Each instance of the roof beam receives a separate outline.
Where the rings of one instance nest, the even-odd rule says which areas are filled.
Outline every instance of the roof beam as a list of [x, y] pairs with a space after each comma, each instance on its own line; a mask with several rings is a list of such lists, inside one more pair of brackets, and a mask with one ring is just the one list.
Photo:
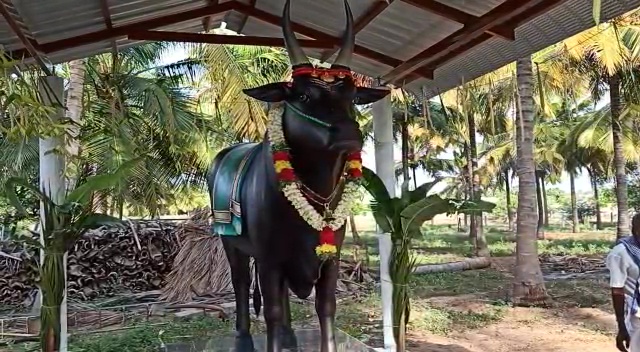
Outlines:
[[[113, 24], [111, 16], [111, 12], [109, 7], [108, 0], [99, 0], [100, 4], [101, 11], [105, 24], [105, 25], [108, 30], [112, 30], [113, 28]], [[117, 56], [118, 51], [117, 46], [116, 40], [112, 40], [112, 53], [114, 57]]]
[[[475, 16], [450, 6], [444, 4], [435, 0], [400, 0], [413, 6], [448, 19], [455, 22], [468, 26], [480, 20], [480, 17]], [[512, 41], [515, 40], [514, 28], [502, 25], [498, 25], [486, 29], [486, 33]]]
[[33, 36], [28, 29], [18, 10], [12, 2], [12, 0], [0, 0], [0, 13], [5, 19], [8, 25], [24, 46], [27, 53], [36, 60], [36, 62], [48, 77], [53, 75], [41, 53], [41, 49]]
[[[370, 23], [390, 5], [394, 0], [380, 0], [373, 5], [369, 7], [366, 11], [362, 16], [358, 18], [354, 25], [354, 35], [356, 35], [362, 30]], [[329, 50], [325, 50], [321, 55], [320, 60], [325, 61], [329, 59], [333, 55], [337, 52], [337, 48]]]
[[[280, 47], [284, 47], [284, 41], [282, 38], [253, 36], [247, 36], [225, 35], [181, 32], [164, 31], [137, 31], [129, 34], [128, 38], [132, 40], [159, 41], [182, 42], [204, 43], [213, 44], [248, 45], [257, 46]], [[333, 41], [319, 40], [300, 39], [299, 42], [302, 47], [311, 48], [318, 48], [325, 49], [334, 47]]]
[[[247, 22], [249, 18], [249, 15], [247, 14], [243, 14], [243, 18], [239, 26], [238, 32], [236, 33], [242, 33]], [[249, 6], [250, 6], [253, 8], [255, 8], [257, 1], [258, 0], [250, 0], [250, 2]]]
[[[235, 5], [235, 10], [265, 22], [276, 26], [280, 26], [281, 19], [280, 17], [245, 4], [234, 1]], [[354, 53], [361, 56], [388, 66], [395, 67], [403, 63], [401, 60], [391, 57], [359, 45], [355, 45]], [[292, 22], [292, 27], [295, 32], [300, 34], [317, 40], [332, 41], [337, 49], [340, 42], [340, 39], [320, 31]], [[429, 79], [433, 79], [433, 72], [419, 68], [414, 71], [419, 75]]]
[[[40, 45], [41, 50], [46, 53], [52, 53], [72, 48], [121, 37], [125, 37], [131, 32], [143, 30], [150, 30], [206, 16], [209, 16], [233, 10], [236, 3], [234, 0], [216, 5], [209, 5], [199, 8], [169, 15], [159, 17], [135, 23], [119, 26], [115, 26], [110, 30], [100, 30], [72, 37], [41, 44]], [[28, 52], [20, 50], [12, 52], [13, 56], [22, 54], [26, 57], [31, 57]]]
[[429, 70], [434, 70], [439, 66], [492, 37], [485, 32], [499, 24], [515, 27], [562, 3], [565, 0], [508, 0], [479, 18], [478, 21], [457, 31], [406, 61], [392, 70], [381, 78], [388, 83], [393, 83], [401, 81], [408, 74], [427, 65]]
[[[207, 16], [202, 19], [203, 29], [206, 32], [208, 32], [211, 28], [212, 19], [211, 16]], [[206, 0], [207, 4], [211, 6], [213, 6], [218, 5], [219, 1], [220, 0]]]

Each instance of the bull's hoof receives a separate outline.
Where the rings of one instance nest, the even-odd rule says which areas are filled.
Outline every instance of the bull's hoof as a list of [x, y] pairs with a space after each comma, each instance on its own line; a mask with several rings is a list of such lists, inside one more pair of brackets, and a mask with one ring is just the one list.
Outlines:
[[238, 333], [235, 339], [235, 351], [238, 352], [255, 352], [253, 341], [252, 337], [250, 333]]
[[281, 339], [283, 346], [283, 348], [287, 349], [291, 351], [297, 351], [298, 346], [297, 339], [295, 333], [292, 328], [283, 326], [280, 331]]

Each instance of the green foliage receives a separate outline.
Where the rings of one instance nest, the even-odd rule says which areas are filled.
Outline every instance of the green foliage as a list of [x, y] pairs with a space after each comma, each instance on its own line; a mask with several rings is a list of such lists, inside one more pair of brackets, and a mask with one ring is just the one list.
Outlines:
[[62, 201], [54, 199], [52, 195], [45, 194], [27, 180], [18, 178], [10, 178], [5, 185], [5, 194], [13, 207], [22, 215], [28, 212], [15, 191], [18, 186], [23, 188], [35, 195], [42, 204], [41, 223], [41, 242], [32, 237], [38, 233], [27, 236], [18, 237], [23, 241], [42, 250], [42, 264], [40, 268], [40, 278], [39, 285], [42, 292], [41, 325], [41, 331], [40, 340], [43, 350], [48, 351], [59, 346], [60, 326], [60, 306], [64, 298], [65, 276], [64, 256], [67, 251], [71, 249], [77, 240], [87, 230], [104, 225], [118, 223], [118, 219], [102, 214], [92, 212], [91, 193], [111, 189], [118, 185], [138, 160], [134, 160], [123, 164], [117, 172], [110, 174], [91, 176], [77, 183], [75, 189], [64, 195]]
[[374, 172], [367, 168], [363, 168], [364, 187], [372, 195], [371, 209], [378, 225], [383, 231], [391, 235], [392, 245], [391, 257], [389, 265], [391, 280], [394, 286], [392, 295], [393, 305], [393, 317], [394, 335], [400, 351], [404, 351], [406, 327], [410, 317], [410, 293], [408, 286], [418, 259], [410, 253], [412, 239], [421, 235], [421, 228], [423, 223], [439, 214], [450, 213], [463, 213], [476, 214], [492, 210], [496, 205], [483, 201], [464, 201], [453, 199], [444, 199], [437, 195], [426, 196], [439, 180], [425, 184], [411, 191], [404, 187], [400, 198], [391, 198], [383, 182]]

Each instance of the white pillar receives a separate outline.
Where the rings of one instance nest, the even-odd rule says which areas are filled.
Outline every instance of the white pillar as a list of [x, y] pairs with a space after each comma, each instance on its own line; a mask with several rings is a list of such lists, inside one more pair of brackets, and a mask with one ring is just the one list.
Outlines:
[[[384, 183], [391, 197], [395, 196], [394, 144], [391, 99], [389, 94], [387, 97], [373, 104], [372, 108], [374, 135], [374, 140], [376, 173]], [[392, 243], [390, 234], [386, 233], [381, 233], [378, 227], [380, 266], [381, 294], [383, 322], [384, 346], [386, 351], [391, 352], [396, 350], [396, 344], [393, 333], [393, 314], [392, 297], [393, 287], [389, 273], [389, 266]]]
[[[56, 136], [48, 138], [39, 140], [39, 171], [40, 187], [46, 195], [49, 195], [53, 201], [59, 204], [64, 201], [65, 192], [64, 163], [64, 156], [54, 150], [64, 150], [64, 136]], [[64, 116], [64, 107], [63, 103], [64, 81], [61, 77], [50, 76], [46, 77], [41, 77], [39, 81], [39, 94], [44, 104], [56, 107], [50, 118], [54, 121], [62, 120]], [[66, 264], [67, 257], [65, 253], [64, 261], [65, 269], [65, 292], [60, 312], [61, 316], [61, 320], [60, 345], [59, 352], [67, 352], [67, 331]], [[42, 237], [42, 225], [40, 231]]]

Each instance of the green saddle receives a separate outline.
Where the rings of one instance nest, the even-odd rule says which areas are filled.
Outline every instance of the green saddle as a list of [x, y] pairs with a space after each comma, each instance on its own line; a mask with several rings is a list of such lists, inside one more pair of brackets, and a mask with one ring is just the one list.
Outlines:
[[214, 179], [214, 183], [211, 196], [212, 201], [213, 217], [212, 233], [216, 235], [227, 236], [239, 236], [242, 232], [242, 228], [240, 196], [241, 189], [248, 168], [256, 154], [258, 143], [245, 143], [232, 148], [220, 161]]

